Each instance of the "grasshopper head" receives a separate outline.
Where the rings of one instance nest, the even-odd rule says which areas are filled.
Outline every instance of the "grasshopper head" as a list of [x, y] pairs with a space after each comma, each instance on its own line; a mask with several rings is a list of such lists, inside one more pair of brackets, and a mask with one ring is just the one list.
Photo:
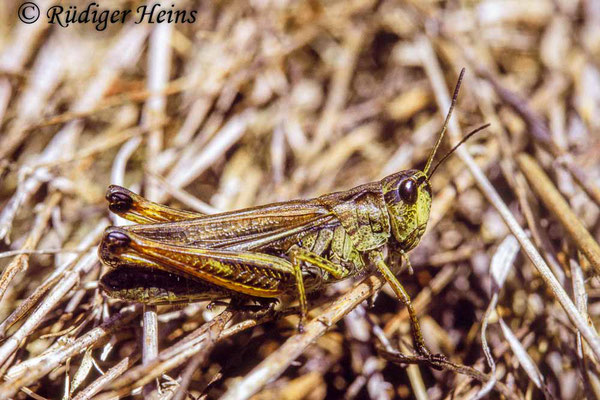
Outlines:
[[463, 143], [475, 134], [486, 128], [489, 124], [484, 125], [472, 131], [464, 137], [432, 168], [433, 162], [437, 151], [442, 141], [458, 97], [458, 93], [465, 71], [463, 67], [459, 76], [454, 92], [450, 108], [447, 114], [441, 131], [423, 170], [405, 170], [389, 176], [381, 181], [383, 193], [391, 223], [392, 233], [399, 244], [401, 249], [407, 252], [417, 245], [425, 231], [429, 216], [432, 197], [430, 179], [441, 164]]
[[390, 220], [392, 233], [399, 245], [401, 250], [408, 252], [418, 244], [425, 231], [429, 216], [432, 197], [431, 187], [429, 180], [437, 168], [456, 148], [452, 149], [435, 167], [431, 169], [436, 153], [441, 143], [457, 100], [459, 88], [465, 71], [463, 67], [459, 76], [449, 110], [440, 133], [423, 170], [405, 170], [384, 178], [381, 182], [383, 194]]
[[382, 188], [385, 202], [390, 219], [392, 234], [400, 245], [401, 249], [405, 251], [409, 251], [417, 245], [424, 232], [428, 221], [432, 197], [431, 193], [431, 189], [427, 175], [423, 171], [417, 170], [405, 170], [387, 177], [382, 180]]

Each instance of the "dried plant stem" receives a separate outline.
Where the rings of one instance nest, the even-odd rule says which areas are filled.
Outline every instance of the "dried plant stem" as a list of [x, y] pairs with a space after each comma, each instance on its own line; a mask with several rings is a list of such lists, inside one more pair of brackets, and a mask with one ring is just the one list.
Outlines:
[[220, 211], [209, 204], [200, 200], [184, 190], [171, 185], [168, 181], [159, 175], [148, 172], [158, 183], [162, 189], [175, 199], [181, 202], [191, 209], [200, 213], [209, 214], [219, 213]]
[[103, 99], [95, 108], [82, 111], [68, 111], [61, 114], [55, 115], [44, 120], [38, 121], [38, 120], [22, 129], [29, 131], [49, 126], [67, 123], [73, 120], [89, 117], [107, 110], [135, 102], [142, 102], [157, 94], [165, 96], [169, 96], [177, 94], [185, 90], [189, 83], [189, 77], [183, 77], [170, 81], [165, 88], [157, 92], [144, 89], [137, 91], [133, 91], [123, 94], [108, 97]]
[[[108, 63], [99, 71], [97, 76], [90, 84], [82, 96], [75, 101], [72, 107], [74, 112], [80, 112], [89, 110], [95, 107], [123, 68], [134, 63], [136, 60], [148, 30], [147, 26], [130, 24], [129, 29], [124, 29], [124, 33], [107, 54]], [[47, 168], [38, 168], [23, 182], [19, 186], [16, 192], [11, 198], [8, 204], [0, 213], [0, 239], [7, 241], [15, 217], [20, 208], [39, 188], [41, 184], [49, 180], [51, 176]], [[73, 153], [80, 134], [83, 129], [83, 121], [78, 119], [66, 124], [53, 138], [37, 161], [43, 163], [50, 163], [63, 157], [67, 153]]]
[[[576, 338], [579, 366], [582, 373], [584, 388], [587, 398], [600, 398], [598, 391], [598, 387], [591, 383], [597, 379], [597, 364], [595, 364], [595, 368], [591, 368], [590, 362], [593, 362], [593, 356], [589, 350], [589, 346], [583, 341], [578, 331]], [[582, 268], [575, 260], [570, 259], [570, 267], [572, 282], [573, 295], [577, 306], [580, 312], [591, 322], [587, 308], [588, 302], [588, 295], [586, 291], [584, 275]]]
[[[463, 162], [467, 165], [479, 187], [486, 197], [499, 213], [510, 230], [517, 239], [528, 256], [567, 314], [569, 318], [587, 341], [598, 360], [600, 360], [600, 337], [586, 322], [535, 247], [491, 183], [468, 152], [467, 147], [463, 146], [458, 148], [456, 152]], [[433, 83], [436, 99], [441, 110], [449, 110], [450, 100], [446, 86], [439, 83], [443, 81], [443, 75], [434, 52], [428, 39], [422, 37], [424, 63], [426, 71]], [[450, 120], [450, 131], [455, 133], [460, 132], [456, 119]]]
[[37, 287], [35, 291], [28, 297], [0, 324], [0, 339], [5, 339], [6, 331], [29, 312], [40, 299], [41, 297], [45, 295], [50, 288], [57, 283], [61, 276], [57, 274], [42, 283], [41, 285]]
[[38, 286], [32, 294], [23, 301], [15, 311], [0, 324], [0, 338], [4, 338], [7, 329], [24, 316], [29, 310], [33, 308], [39, 299], [52, 287], [60, 280], [64, 277], [68, 270], [73, 269], [73, 263], [93, 246], [98, 239], [102, 231], [107, 226], [107, 221], [103, 220], [82, 239], [76, 252], [65, 257], [63, 264], [57, 268], [46, 278], [42, 284]]
[[[399, 364], [420, 364], [429, 365], [433, 364], [438, 368], [450, 370], [456, 373], [466, 375], [482, 383], [488, 382], [490, 378], [481, 372], [471, 367], [454, 363], [450, 361], [436, 361], [432, 362], [428, 358], [420, 356], [407, 356], [398, 352], [391, 352], [382, 348], [378, 349], [380, 355], [389, 361]], [[496, 382], [494, 389], [510, 399], [518, 399], [518, 397], [505, 385], [500, 382]]]
[[86, 400], [91, 398], [102, 390], [103, 387], [107, 385], [117, 377], [121, 375], [137, 361], [138, 357], [124, 357], [119, 363], [115, 365], [94, 381], [78, 393], [72, 400]]
[[344, 106], [348, 95], [348, 91], [358, 55], [365, 35], [361, 30], [350, 30], [343, 47], [340, 51], [340, 55], [337, 66], [337, 71], [333, 76], [332, 86], [324, 109], [317, 126], [314, 139], [310, 149], [311, 155], [317, 153], [335, 130], [336, 123], [340, 112]]
[[379, 290], [383, 285], [383, 280], [376, 276], [370, 276], [343, 296], [339, 298], [323, 311], [320, 315], [305, 326], [304, 331], [291, 337], [281, 346], [267, 357], [238, 383], [227, 391], [221, 400], [236, 400], [247, 399], [260, 390], [268, 383], [280, 376], [293, 361], [302, 354], [304, 350], [318, 338], [324, 334], [330, 327], [355, 308], [359, 304]]
[[595, 270], [596, 274], [600, 275], [600, 247], [591, 235], [552, 182], [535, 160], [529, 155], [522, 153], [517, 156], [517, 160], [520, 168], [526, 177], [535, 193], [542, 201], [545, 205], [559, 221], [569, 235], [572, 240], [588, 259]]
[[508, 235], [499, 246], [491, 260], [490, 267], [490, 274], [492, 278], [492, 296], [483, 318], [481, 329], [481, 337], [482, 347], [487, 362], [490, 369], [490, 379], [480, 390], [476, 395], [473, 400], [485, 398], [493, 388], [496, 382], [496, 365], [487, 342], [486, 333], [489, 319], [497, 304], [500, 292], [504, 284], [510, 270], [519, 251], [519, 244], [513, 235]]
[[[414, 395], [417, 400], [427, 400], [428, 398], [425, 384], [423, 381], [422, 375], [419, 368], [418, 364], [412, 364], [407, 366], [406, 373], [409, 379], [411, 386]], [[401, 342], [400, 347], [402, 352], [406, 352], [410, 351], [407, 345]]]
[[190, 359], [190, 360], [183, 371], [180, 375], [179, 385], [176, 390], [171, 400], [186, 400], [187, 396], [187, 390], [192, 380], [194, 373], [200, 368], [202, 364], [205, 360], [204, 354], [200, 353]]
[[[163, 147], [163, 130], [162, 125], [166, 117], [165, 113], [167, 102], [166, 98], [162, 93], [167, 86], [170, 73], [171, 57], [171, 50], [172, 24], [158, 24], [154, 29], [150, 37], [150, 49], [148, 57], [148, 90], [154, 94], [149, 97], [145, 105], [143, 114], [142, 123], [149, 131], [147, 142], [147, 158], [148, 162], [147, 169], [152, 173], [158, 173], [159, 169], [157, 160], [160, 152]], [[159, 190], [158, 186], [150, 174], [148, 175], [145, 190], [145, 194], [147, 198], [153, 201], [157, 199]]]
[[160, 352], [157, 357], [145, 364], [136, 367], [128, 371], [113, 382], [112, 387], [117, 389], [116, 392], [109, 392], [103, 395], [109, 397], [117, 393], [124, 396], [137, 387], [145, 385], [161, 375], [165, 372], [182, 364], [197, 353], [202, 352], [206, 358], [221, 334], [225, 326], [231, 319], [233, 315], [232, 310], [225, 310], [212, 320], [206, 323], [176, 344]]
[[[21, 250], [33, 250], [40, 240], [50, 218], [52, 210], [58, 203], [61, 198], [61, 193], [54, 193], [48, 200], [43, 209], [38, 215], [30, 232]], [[4, 269], [0, 278], [0, 300], [1, 300], [9, 284], [17, 273], [27, 268], [29, 258], [29, 254], [20, 254]]]
[[[28, 136], [31, 132], [27, 131], [26, 127], [39, 119], [39, 110], [44, 107], [49, 98], [61, 81], [67, 68], [63, 63], [56, 63], [55, 59], [60, 57], [64, 54], [65, 48], [59, 44], [60, 40], [53, 38], [44, 44], [35, 60], [26, 87], [19, 94], [18, 99], [14, 99], [18, 111], [16, 119], [11, 122], [0, 137], [0, 159], [8, 158]], [[4, 62], [0, 60], [0, 66]], [[8, 54], [3, 54], [3, 58]]]
[[511, 231], [515, 236], [538, 271], [544, 280], [548, 285], [567, 314], [569, 318], [582, 334], [592, 349], [597, 359], [600, 360], [600, 338], [596, 332], [589, 327], [565, 291], [551, 271], [523, 229], [518, 223], [508, 208], [499, 195], [472, 158], [464, 148], [458, 153], [463, 161], [467, 164], [478, 184], [488, 199], [494, 206], [500, 214]]
[[[143, 323], [142, 325], [143, 329], [142, 352], [142, 365], [149, 365], [158, 355], [158, 326], [157, 307], [150, 305], [144, 305], [143, 318]], [[144, 396], [148, 395], [155, 387], [151, 383], [144, 387]]]
[[[166, 179], [175, 187], [182, 187], [188, 184], [203, 172], [218, 159], [236, 142], [241, 138], [251, 121], [256, 117], [256, 113], [254, 109], [248, 109], [243, 112], [231, 118], [228, 123], [223, 126], [208, 143], [200, 148], [196, 149], [191, 146], [186, 149], [186, 152], [179, 161], [173, 168]], [[163, 201], [166, 196], [162, 195], [155, 201]], [[189, 158], [185, 160], [185, 154], [191, 153]]]
[[[21, 24], [17, 26], [13, 40], [6, 42], [0, 57], [0, 68], [3, 72], [20, 73], [35, 49], [38, 39], [42, 36], [43, 32], [49, 28], [47, 24]], [[12, 86], [10, 80], [3, 75], [0, 79], [0, 98], [4, 103], [8, 103], [12, 93]], [[15, 147], [7, 148], [3, 147], [8, 141], [0, 140], [0, 158], [4, 158]], [[43, 0], [36, 3], [39, 8], [43, 16], [52, 2], [48, 0]], [[4, 118], [4, 106], [0, 111], [0, 123]]]
[[488, 80], [502, 101], [511, 106], [523, 119], [529, 127], [528, 131], [535, 140], [560, 161], [589, 196], [600, 206], [600, 187], [593, 183], [573, 160], [570, 154], [567, 153], [555, 143], [548, 127], [541, 117], [531, 109], [526, 100], [517, 94], [504, 87], [488, 70], [478, 65], [476, 70], [477, 74]]
[[600, 360], [600, 338], [596, 332], [589, 327], [565, 291], [551, 271], [523, 229], [518, 223], [508, 208], [472, 158], [466, 151], [460, 152], [461, 158], [467, 165], [473, 174], [480, 187], [488, 199], [496, 208], [503, 218], [509, 228], [515, 236], [542, 277], [548, 285], [564, 309], [569, 318], [580, 331], [592, 349], [598, 360]]
[[[22, 344], [23, 340], [29, 336], [48, 314], [66, 294], [70, 290], [74, 287], [79, 280], [80, 274], [89, 270], [97, 261], [96, 251], [93, 249], [83, 256], [75, 266], [71, 270], [64, 269], [62, 278], [38, 307], [34, 310], [32, 314], [16, 332], [7, 338], [0, 348], [0, 364], [4, 364], [10, 355]], [[94, 241], [98, 240], [100, 233], [107, 224], [102, 221], [82, 242]], [[68, 261], [69, 266], [72, 261]]]
[[[6, 205], [5, 205], [0, 213], [0, 240], [3, 239], [8, 243], [10, 242], [9, 236], [12, 229], [13, 222], [21, 206], [27, 202], [39, 188], [43, 182], [47, 181], [52, 177], [46, 168], [39, 168], [32, 172], [30, 176], [20, 183], [15, 192]], [[70, 136], [67, 129], [56, 135], [39, 157], [37, 161], [44, 162], [51, 162], [59, 158], [62, 151], [71, 147], [71, 143]]]
[[55, 351], [46, 353], [10, 368], [6, 375], [8, 381], [0, 386], [0, 398], [8, 398], [14, 395], [20, 387], [30, 385], [49, 373], [54, 369], [65, 362], [69, 358], [81, 353], [85, 352], [87, 348], [96, 344], [101, 340], [130, 322], [141, 313], [141, 306], [133, 309], [123, 309], [120, 313], [115, 315], [101, 325], [91, 330], [81, 337], [66, 347], [59, 347]]

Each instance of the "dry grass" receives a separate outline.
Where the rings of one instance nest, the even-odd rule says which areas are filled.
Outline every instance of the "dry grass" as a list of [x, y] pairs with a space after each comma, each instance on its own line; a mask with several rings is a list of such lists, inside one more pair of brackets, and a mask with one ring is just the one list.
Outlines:
[[[600, 398], [600, 341], [593, 325], [599, 320], [600, 216], [600, 4], [594, 1], [555, 1], [407, 2], [358, 0], [330, 2], [277, 1], [178, 2], [178, 7], [199, 10], [195, 24], [117, 25], [98, 33], [91, 24], [61, 28], [40, 22], [27, 26], [16, 19], [19, 2], [0, 2], [0, 252], [0, 373], [0, 398], [107, 398], [114, 395], [180, 399], [197, 397], [238, 399], [405, 398]], [[377, 275], [334, 286], [313, 302], [311, 321], [302, 335], [295, 331], [297, 316], [246, 315], [221, 307], [208, 311], [205, 303], [151, 309], [105, 298], [96, 284], [103, 271], [94, 249], [105, 226], [124, 222], [108, 214], [103, 192], [113, 182], [170, 205], [209, 213], [347, 189], [403, 169], [423, 166], [449, 106], [448, 92], [462, 67], [468, 69], [445, 148], [473, 127], [489, 122], [492, 126], [460, 149], [433, 178], [434, 203], [427, 234], [410, 256], [416, 274], [400, 276], [415, 302], [429, 347], [450, 357], [435, 370], [421, 363], [405, 367], [395, 349], [411, 354], [407, 313]], [[142, 3], [114, 0], [101, 3], [110, 8], [135, 8]], [[372, 308], [362, 302], [383, 287]], [[37, 0], [43, 11], [51, 1]]]

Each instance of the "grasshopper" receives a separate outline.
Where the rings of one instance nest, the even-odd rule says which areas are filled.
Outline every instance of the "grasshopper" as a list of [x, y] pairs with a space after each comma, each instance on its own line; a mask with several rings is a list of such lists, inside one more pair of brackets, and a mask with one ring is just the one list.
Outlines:
[[432, 355], [425, 345], [417, 317], [409, 296], [386, 262], [386, 254], [397, 253], [408, 263], [407, 253], [417, 246], [426, 229], [432, 198], [430, 179], [437, 168], [459, 145], [487, 125], [472, 131], [431, 169], [435, 155], [444, 135], [455, 104], [463, 75], [464, 68], [457, 82], [451, 106], [439, 136], [423, 170], [409, 169], [387, 176], [380, 181], [364, 184], [347, 191], [332, 193], [308, 200], [294, 200], [210, 215], [178, 210], [152, 202], [122, 187], [111, 185], [106, 195], [110, 211], [137, 224], [107, 228], [99, 246], [99, 258], [110, 270], [101, 278], [100, 285], [109, 296], [125, 300], [150, 304], [167, 304], [228, 298], [273, 299], [286, 295], [298, 297], [300, 311], [300, 331], [307, 315], [307, 293], [316, 292], [326, 285], [375, 269], [381, 274], [408, 310], [415, 350], [422, 356], [433, 359], [442, 355]]

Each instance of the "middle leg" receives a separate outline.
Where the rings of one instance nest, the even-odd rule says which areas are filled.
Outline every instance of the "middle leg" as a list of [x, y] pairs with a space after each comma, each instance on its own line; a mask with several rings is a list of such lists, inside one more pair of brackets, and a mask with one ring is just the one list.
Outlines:
[[337, 280], [347, 277], [350, 273], [350, 271], [342, 266], [331, 261], [313, 252], [298, 246], [293, 246], [288, 252], [293, 268], [296, 279], [298, 293], [301, 311], [301, 315], [299, 327], [299, 331], [303, 331], [303, 324], [306, 320], [308, 308], [306, 298], [306, 293], [302, 275], [302, 262], [307, 263], [316, 267], [332, 275]]

